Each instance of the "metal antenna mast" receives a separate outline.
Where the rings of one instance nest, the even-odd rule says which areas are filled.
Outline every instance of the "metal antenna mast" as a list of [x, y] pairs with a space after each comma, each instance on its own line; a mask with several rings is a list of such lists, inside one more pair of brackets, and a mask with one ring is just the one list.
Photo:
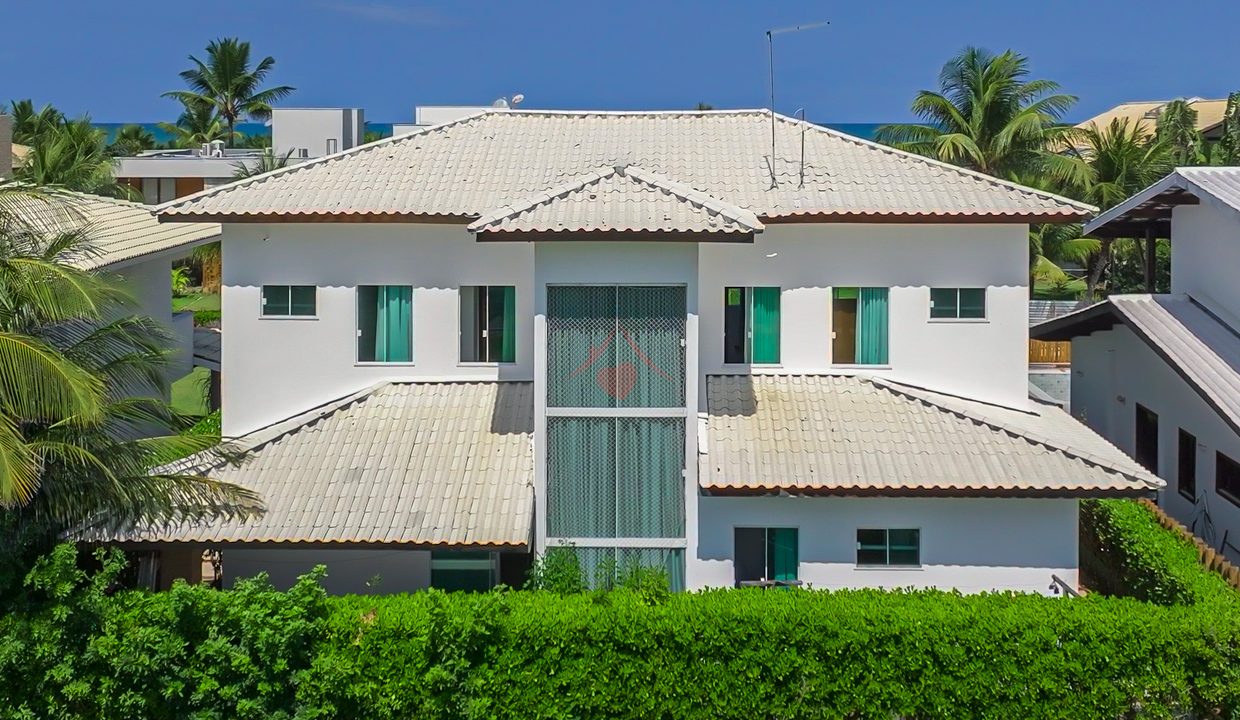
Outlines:
[[776, 184], [775, 155], [776, 149], [775, 93], [774, 70], [773, 37], [776, 35], [814, 29], [830, 25], [829, 20], [767, 30], [765, 33], [768, 45], [769, 86], [770, 92], [771, 128], [771, 156], [769, 164], [773, 188]]

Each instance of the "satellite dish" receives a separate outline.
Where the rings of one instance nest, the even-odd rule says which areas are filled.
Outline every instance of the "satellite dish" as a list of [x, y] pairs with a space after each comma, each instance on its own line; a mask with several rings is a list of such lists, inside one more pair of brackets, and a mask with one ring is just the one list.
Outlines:
[[511, 104], [516, 105], [520, 103], [524, 100], [524, 95], [520, 93], [514, 95], [511, 99]]

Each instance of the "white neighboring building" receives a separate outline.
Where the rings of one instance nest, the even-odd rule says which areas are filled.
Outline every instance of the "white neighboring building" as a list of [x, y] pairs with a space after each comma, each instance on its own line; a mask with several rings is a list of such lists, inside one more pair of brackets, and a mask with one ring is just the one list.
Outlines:
[[224, 430], [251, 459], [239, 467], [208, 470], [261, 492], [269, 512], [260, 522], [132, 531], [120, 538], [134, 547], [220, 549], [226, 580], [266, 568], [285, 581], [321, 561], [339, 590], [482, 586], [519, 575], [531, 552], [569, 546], [589, 569], [610, 561], [663, 565], [678, 588], [802, 582], [815, 587], [918, 586], [1051, 592], [1054, 577], [1076, 585], [1077, 501], [1083, 497], [1148, 495], [1162, 483], [1057, 408], [1029, 400], [1027, 369], [1027, 224], [1079, 220], [1093, 208], [780, 116], [773, 164], [770, 112], [572, 112], [491, 110], [195, 196], [159, 209], [164, 222], [223, 221]]
[[240, 166], [256, 167], [267, 151], [282, 157], [288, 153], [290, 165], [305, 159], [320, 157], [353, 148], [363, 143], [365, 129], [364, 112], [357, 108], [274, 108], [270, 123], [272, 130], [272, 149], [227, 148], [222, 140], [193, 148], [150, 150], [135, 156], [114, 158], [114, 173], [119, 182], [127, 184], [142, 194], [144, 203], [156, 205], [231, 182]]
[[1166, 295], [1121, 295], [1035, 327], [1034, 337], [1047, 340], [1072, 340], [1072, 413], [1168, 481], [1168, 489], [1160, 494], [1160, 505], [1211, 545], [1240, 560], [1240, 167], [1182, 168], [1089, 223], [1084, 230], [1095, 237], [1171, 238], [1171, 293]]

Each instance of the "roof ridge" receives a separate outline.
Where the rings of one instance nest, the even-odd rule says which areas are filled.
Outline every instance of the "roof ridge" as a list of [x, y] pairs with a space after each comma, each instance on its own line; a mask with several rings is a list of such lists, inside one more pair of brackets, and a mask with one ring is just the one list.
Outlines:
[[637, 183], [665, 191], [679, 199], [701, 208], [721, 215], [758, 233], [765, 228], [755, 213], [712, 196], [685, 183], [635, 164], [617, 164], [612, 166], [602, 166], [561, 184], [529, 196], [516, 202], [503, 205], [481, 216], [466, 227], [470, 232], [478, 232], [504, 219], [515, 217], [564, 198], [611, 177], [619, 176]]
[[166, 214], [177, 215], [176, 208], [203, 198], [226, 193], [290, 174], [306, 169], [319, 166], [338, 159], [349, 157], [410, 140], [475, 120], [501, 111], [499, 109], [487, 108], [460, 118], [419, 129], [409, 133], [389, 137], [355, 146], [339, 152], [234, 181], [211, 188], [205, 189], [153, 207], [156, 218]]
[[1053, 193], [1033, 188], [980, 172], [862, 138], [828, 127], [767, 110], [779, 119], [794, 125], [803, 124], [809, 128], [842, 140], [914, 161], [918, 161], [954, 172], [958, 174], [1031, 196], [1063, 203], [1092, 214], [1099, 211], [1098, 207]]
[[[961, 408], [954, 407], [921, 394], [922, 392], [945, 395], [969, 402], [985, 402], [937, 392], [926, 388], [921, 388], [871, 376], [857, 376], [862, 380], [887, 391], [958, 416], [1039, 445], [1094, 466], [1118, 474], [1144, 486], [1151, 487], [1147, 481], [1107, 460], [1090, 453], [1064, 447], [1059, 443], [1043, 435], [1018, 426]], [[1017, 410], [1000, 405], [993, 406], [1040, 417], [1042, 413]]]

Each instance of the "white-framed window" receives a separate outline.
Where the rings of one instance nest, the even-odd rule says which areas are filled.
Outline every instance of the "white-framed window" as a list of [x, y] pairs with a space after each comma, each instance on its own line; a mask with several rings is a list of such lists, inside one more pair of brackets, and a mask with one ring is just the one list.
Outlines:
[[312, 285], [262, 285], [261, 313], [262, 317], [312, 317], [316, 315], [317, 287]]
[[857, 529], [856, 562], [857, 566], [870, 566], [917, 567], [921, 565], [920, 544], [920, 529], [866, 529]]
[[390, 363], [413, 363], [412, 287], [404, 285], [364, 285], [357, 287], [357, 356], [359, 362]]
[[516, 315], [515, 286], [462, 286], [459, 290], [459, 302], [460, 362], [514, 363], [516, 354]]
[[930, 293], [930, 319], [986, 319], [986, 288], [931, 288]]

